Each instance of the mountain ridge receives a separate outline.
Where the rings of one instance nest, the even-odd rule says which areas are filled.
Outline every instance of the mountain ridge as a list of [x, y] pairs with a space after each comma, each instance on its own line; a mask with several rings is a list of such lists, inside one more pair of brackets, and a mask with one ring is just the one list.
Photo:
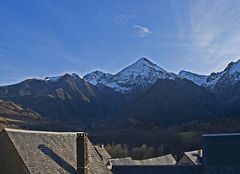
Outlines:
[[[164, 119], [159, 117], [156, 113], [161, 113], [160, 116], [173, 115], [172, 119], [172, 123], [177, 123], [173, 120], [185, 121], [188, 114], [189, 119], [186, 120], [208, 118], [205, 116], [214, 117], [234, 115], [237, 116], [240, 111], [237, 109], [240, 104], [240, 95], [235, 95], [239, 90], [239, 61], [231, 63], [222, 71], [218, 73], [213, 73], [208, 76], [200, 75], [185, 71], [181, 71], [178, 75], [167, 71], [145, 58], [142, 58], [115, 74], [105, 73], [98, 70], [86, 75], [82, 78], [75, 73], [71, 74], [67, 73], [61, 76], [47, 77], [44, 79], [27, 79], [19, 83], [0, 87], [0, 99], [13, 101], [33, 110], [50, 119], [69, 120], [77, 120], [92, 125], [105, 124], [105, 120], [113, 120], [115, 123], [119, 118], [123, 118], [127, 115], [131, 118], [142, 118], [144, 112], [146, 117], [151, 116], [152, 122], [161, 120], [161, 124], [165, 124], [164, 123]], [[173, 105], [174, 107], [176, 115], [170, 110]], [[142, 113], [137, 112], [138, 108], [143, 109]], [[195, 96], [191, 94], [187, 91], [192, 91]], [[128, 108], [135, 108], [133, 112]], [[231, 108], [234, 108], [235, 112], [231, 112]], [[223, 107], [226, 112], [221, 112]], [[216, 109], [211, 109], [213, 105]], [[170, 120], [165, 120], [169, 124]], [[134, 115], [129, 115], [130, 113], [134, 113]], [[213, 102], [207, 103], [208, 100]], [[166, 106], [167, 110], [163, 109]], [[148, 106], [148, 109], [144, 109]]]
[[179, 75], [180, 78], [183, 78], [189, 80], [198, 85], [201, 86], [215, 90], [217, 88], [223, 88], [227, 87], [236, 83], [240, 80], [240, 60], [239, 60], [235, 62], [230, 62], [224, 70], [216, 73], [214, 72], [209, 75], [201, 75], [187, 71], [180, 71], [178, 75]]
[[[95, 86], [103, 86], [114, 89], [115, 91], [123, 93], [130, 93], [135, 90], [142, 88], [141, 92], [145, 90], [150, 86], [155, 83], [159, 79], [171, 79], [180, 78], [189, 80], [198, 85], [206, 88], [213, 89], [221, 87], [225, 87], [229, 85], [229, 84], [233, 84], [240, 80], [240, 60], [233, 62], [229, 63], [226, 68], [222, 71], [218, 72], [213, 72], [209, 75], [203, 75], [184, 70], [181, 71], [177, 74], [167, 71], [152, 62], [146, 58], [142, 57], [130, 65], [124, 68], [120, 71], [115, 74], [108, 73], [97, 70], [86, 74], [82, 77], [83, 80]], [[34, 80], [45, 81], [49, 83], [56, 82], [62, 78], [63, 76], [68, 75], [75, 79], [81, 78], [75, 73], [70, 74], [66, 73], [67, 74], [51, 77], [47, 77], [43, 79], [26, 79], [29, 80]], [[10, 86], [9, 84], [4, 86]]]
[[[111, 89], [103, 87], [97, 87], [85, 81], [78, 76], [73, 76], [70, 74], [66, 74], [53, 81], [41, 79], [30, 79], [26, 80], [14, 85], [0, 87], [0, 98], [4, 100], [9, 100], [14, 102], [19, 103], [26, 107], [30, 108], [44, 116], [53, 119], [61, 119], [70, 120], [79, 119], [83, 121], [89, 121], [93, 119], [105, 118], [114, 113], [121, 105], [122, 98], [121, 94], [117, 93]], [[114, 103], [118, 103], [115, 107]]]

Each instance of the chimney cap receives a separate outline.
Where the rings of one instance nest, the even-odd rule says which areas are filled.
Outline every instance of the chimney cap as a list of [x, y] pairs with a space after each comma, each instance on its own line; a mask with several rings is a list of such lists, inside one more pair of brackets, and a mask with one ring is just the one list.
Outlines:
[[88, 134], [84, 132], [77, 132], [77, 134], [76, 132], [77, 136], [86, 136], [87, 138]]

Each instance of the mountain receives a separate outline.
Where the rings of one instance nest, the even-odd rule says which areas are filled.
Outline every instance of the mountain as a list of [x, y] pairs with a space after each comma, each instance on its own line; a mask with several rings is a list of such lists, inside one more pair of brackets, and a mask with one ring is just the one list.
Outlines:
[[213, 91], [218, 88], [223, 88], [234, 84], [240, 80], [240, 59], [236, 62], [231, 62], [223, 71], [215, 73], [215, 71], [209, 75], [201, 75], [184, 70], [180, 71], [178, 75], [168, 72], [157, 65], [153, 63], [149, 60], [145, 58], [141, 58], [131, 65], [125, 68], [119, 72], [117, 74], [113, 75], [109, 73], [105, 73], [100, 71], [95, 71], [91, 73], [87, 74], [83, 77], [84, 80], [94, 85], [102, 85], [113, 89], [118, 92], [126, 93], [130, 93], [134, 91], [138, 91], [142, 92], [155, 83], [159, 79], [174, 79], [178, 78], [185, 79], [189, 80], [198, 85], [209, 89]]
[[150, 124], [163, 126], [174, 125], [172, 124], [182, 123], [194, 120], [198, 120], [212, 118], [218, 115], [217, 101], [214, 95], [210, 92], [204, 88], [197, 85], [187, 80], [182, 79], [177, 79], [173, 80], [165, 79], [159, 80], [152, 86], [144, 92], [121, 114], [124, 115], [125, 120], [134, 125], [143, 125]]
[[40, 79], [28, 79], [21, 82], [20, 83], [7, 86], [4, 86], [0, 88], [0, 96], [3, 97], [9, 97], [7, 98], [16, 97], [32, 96], [36, 97], [47, 96], [51, 98], [67, 99], [78, 98], [79, 98], [86, 101], [90, 100], [90, 98], [95, 95], [94, 94], [89, 85], [89, 84], [84, 81], [78, 76], [74, 74], [73, 75], [67, 74], [64, 75], [57, 78], [45, 78], [44, 80]]
[[215, 90], [214, 93], [217, 99], [221, 104], [221, 107], [224, 112], [224, 114], [225, 116], [238, 117], [240, 116], [240, 81], [239, 81], [235, 83], [234, 84], [225, 86], [224, 88], [220, 87]]
[[187, 71], [183, 70], [184, 71], [180, 71], [179, 75], [178, 73], [179, 78], [184, 79], [185, 79], [189, 80], [198, 85], [201, 86], [211, 89], [213, 89], [220, 78], [223, 76], [224, 72], [214, 73], [209, 74], [211, 75], [201, 75]]
[[236, 61], [238, 62], [233, 62], [229, 63], [225, 70], [221, 72], [222, 74], [221, 78], [218, 80], [214, 88], [214, 92], [218, 100], [221, 101], [222, 107], [227, 115], [234, 116], [234, 117], [237, 116], [237, 118], [240, 114], [240, 60]]
[[43, 116], [52, 119], [74, 120], [78, 120], [84, 122], [89, 122], [92, 120], [96, 121], [108, 117], [113, 114], [122, 106], [122, 102], [123, 98], [121, 94], [117, 93], [113, 90], [105, 87], [96, 87], [81, 79], [78, 75], [74, 74], [66, 74], [57, 78], [35, 79], [28, 79], [20, 83], [7, 86], [0, 87], [0, 98], [6, 100], [10, 100], [21, 104], [25, 107], [31, 108], [35, 111], [39, 112]]
[[83, 77], [84, 80], [89, 82], [90, 83], [94, 85], [102, 84], [108, 86], [106, 85], [109, 80], [110, 80], [113, 75], [109, 73], [105, 73], [100, 71], [95, 71], [93, 72], [88, 74]]
[[3, 116], [12, 116], [23, 117], [27, 117], [35, 119], [39, 119], [41, 118], [40, 114], [39, 114], [35, 112], [30, 109], [26, 108], [21, 107], [23, 106], [17, 105], [17, 104], [10, 101], [6, 101], [0, 100], [0, 117]]
[[240, 97], [239, 93], [240, 85], [240, 61], [230, 63], [223, 71], [206, 75], [200, 75], [186, 71], [181, 71], [178, 75], [168, 72], [144, 57], [115, 74], [106, 73], [99, 71], [95, 71], [85, 75], [82, 79], [76, 74], [66, 74], [61, 76], [47, 77], [44, 79], [28, 79], [16, 84], [0, 87], [0, 99], [11, 101], [21, 104], [24, 108], [29, 108], [39, 113], [43, 117], [53, 120], [80, 121], [86, 125], [95, 126], [107, 124], [114, 125], [118, 123], [129, 123], [133, 124], [137, 123], [151, 122], [155, 124], [168, 125], [188, 121], [211, 118], [221, 116], [237, 116], [240, 112]]
[[240, 79], [240, 60], [236, 61], [238, 62], [233, 62], [229, 63], [227, 67], [222, 71], [217, 73], [212, 73], [209, 75], [201, 75], [194, 73], [186, 71], [182, 71], [178, 74], [180, 78], [189, 80], [196, 84], [213, 90], [213, 91], [218, 89], [220, 88], [224, 88], [237, 83]]
[[226, 117], [239, 117], [240, 113], [240, 60], [237, 60], [239, 61], [229, 63], [226, 68], [222, 71], [217, 73], [212, 73], [208, 76], [200, 75], [189, 72], [183, 71], [179, 73], [179, 77], [183, 79], [187, 79], [191, 81], [200, 86], [204, 87], [210, 91], [215, 95], [218, 102], [219, 108], [221, 108], [221, 115], [225, 116]]
[[240, 81], [240, 60], [236, 61], [238, 62], [233, 62], [229, 63], [227, 67], [223, 71], [219, 73], [221, 77], [220, 77], [215, 86], [215, 88], [219, 89], [220, 88], [224, 88], [237, 83]]
[[183, 70], [179, 72], [179, 76], [180, 78], [189, 80], [200, 86], [204, 86], [202, 85], [206, 84], [206, 82], [208, 78], [208, 76], [204, 75], [198, 75], [198, 74]]
[[[68, 74], [52, 77], [47, 77], [43, 79], [28, 79], [16, 84], [0, 87], [0, 109], [0, 128], [7, 126], [17, 127], [25, 129], [68, 131], [89, 131], [94, 139], [98, 138], [100, 143], [107, 143], [111, 142], [125, 144], [135, 147], [144, 144], [155, 146], [157, 150], [160, 144], [165, 153], [171, 153], [180, 149], [186, 150], [200, 148], [199, 146], [200, 135], [205, 132], [215, 133], [220, 132], [239, 132], [240, 114], [240, 78], [239, 73], [240, 61], [230, 63], [223, 71], [206, 75], [200, 75], [186, 71], [181, 71], [178, 75], [168, 72], [145, 58], [141, 58], [134, 63], [115, 74], [111, 74], [99, 71], [95, 71], [86, 75], [82, 79], [76, 74]], [[42, 117], [35, 119], [34, 115]]]
[[12, 127], [17, 128], [24, 127], [28, 127], [31, 125], [36, 124], [34, 123], [38, 124], [43, 120], [41, 115], [38, 113], [28, 108], [24, 108], [24, 107], [11, 101], [8, 101], [0, 100], [0, 130], [5, 127]]
[[159, 79], [174, 79], [178, 76], [176, 75], [168, 72], [158, 66], [147, 59], [145, 58], [141, 58], [131, 65], [125, 68], [116, 74], [114, 75], [103, 73], [98, 71], [88, 74], [83, 77], [83, 79], [94, 85], [103, 85], [113, 89], [116, 91], [124, 93], [129, 93], [135, 90], [142, 90], [142, 91], [146, 89], [153, 84]]

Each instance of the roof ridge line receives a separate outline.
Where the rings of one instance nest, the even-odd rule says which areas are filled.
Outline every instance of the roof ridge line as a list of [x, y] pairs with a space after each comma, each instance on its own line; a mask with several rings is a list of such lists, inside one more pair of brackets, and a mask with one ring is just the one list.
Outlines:
[[31, 130], [18, 129], [10, 128], [6, 128], [2, 129], [5, 130], [7, 132], [14, 132], [29, 133], [34, 133], [49, 134], [72, 134], [85, 133], [83, 132], [61, 132], [49, 131], [45, 131]]

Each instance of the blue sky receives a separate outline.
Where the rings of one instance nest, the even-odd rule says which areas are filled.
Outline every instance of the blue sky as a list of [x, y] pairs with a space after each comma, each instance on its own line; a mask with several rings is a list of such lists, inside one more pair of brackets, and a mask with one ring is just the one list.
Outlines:
[[36, 77], [41, 78], [63, 74], [67, 72], [74, 72], [83, 75], [96, 69], [114, 73], [143, 56], [148, 58], [166, 70], [177, 73], [183, 69], [203, 74], [207, 74], [213, 71], [219, 71], [225, 68], [230, 61], [236, 61], [240, 56], [240, 1], [234, 0], [131, 0], [121, 0], [115, 1], [107, 0], [0, 0], [0, 7], [0, 81], [1, 85], [18, 82], [26, 78]]

